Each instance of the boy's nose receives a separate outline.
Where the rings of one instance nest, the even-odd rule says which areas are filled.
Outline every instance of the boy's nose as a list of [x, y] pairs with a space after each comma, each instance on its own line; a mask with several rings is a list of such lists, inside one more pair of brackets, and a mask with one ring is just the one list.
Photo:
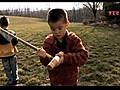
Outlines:
[[57, 28], [56, 27], [55, 33], [59, 33], [59, 29]]

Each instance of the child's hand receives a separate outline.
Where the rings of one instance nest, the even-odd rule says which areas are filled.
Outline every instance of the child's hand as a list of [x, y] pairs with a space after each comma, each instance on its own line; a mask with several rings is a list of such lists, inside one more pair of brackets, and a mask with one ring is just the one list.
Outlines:
[[64, 52], [61, 51], [55, 55], [60, 56], [60, 63], [63, 63], [64, 59]]
[[37, 52], [37, 55], [43, 58], [47, 57], [46, 56], [46, 51], [42, 48], [38, 48], [36, 54]]
[[60, 52], [56, 54], [54, 58], [52, 59], [48, 65], [48, 69], [51, 70], [55, 67], [61, 65], [59, 64], [63, 63], [64, 59], [64, 52], [60, 51]]

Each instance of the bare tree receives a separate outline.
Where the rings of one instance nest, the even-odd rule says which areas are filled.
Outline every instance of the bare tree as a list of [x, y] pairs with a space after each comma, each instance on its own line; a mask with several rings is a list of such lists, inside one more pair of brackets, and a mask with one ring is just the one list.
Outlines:
[[97, 10], [101, 7], [99, 6], [103, 3], [101, 2], [87, 2], [87, 4], [82, 4], [86, 7], [93, 13], [94, 17], [94, 21], [96, 22], [96, 20]]

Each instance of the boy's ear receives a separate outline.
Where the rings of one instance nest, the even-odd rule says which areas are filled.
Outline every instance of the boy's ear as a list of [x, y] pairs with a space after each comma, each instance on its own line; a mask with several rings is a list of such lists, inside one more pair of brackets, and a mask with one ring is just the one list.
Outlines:
[[69, 20], [68, 22], [67, 20], [66, 27], [68, 28], [70, 24]]

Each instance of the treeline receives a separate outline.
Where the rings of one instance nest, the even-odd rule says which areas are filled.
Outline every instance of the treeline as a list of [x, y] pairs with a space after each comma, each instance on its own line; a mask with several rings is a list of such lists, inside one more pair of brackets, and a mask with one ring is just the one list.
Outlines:
[[[39, 11], [39, 9], [33, 10], [32, 10], [29, 8], [17, 8], [19, 9], [14, 9], [0, 10], [0, 15], [16, 16], [31, 17], [40, 18], [44, 20], [46, 20], [47, 13], [49, 9], [47, 10], [40, 9]], [[89, 8], [83, 7], [84, 8], [75, 9], [75, 8], [74, 6], [72, 10], [67, 10], [70, 22], [81, 22], [85, 19], [87, 19], [91, 20], [95, 17], [93, 17], [93, 13], [89, 10], [87, 9]], [[97, 19], [99, 16], [101, 11], [102, 10], [98, 11], [97, 15]]]

